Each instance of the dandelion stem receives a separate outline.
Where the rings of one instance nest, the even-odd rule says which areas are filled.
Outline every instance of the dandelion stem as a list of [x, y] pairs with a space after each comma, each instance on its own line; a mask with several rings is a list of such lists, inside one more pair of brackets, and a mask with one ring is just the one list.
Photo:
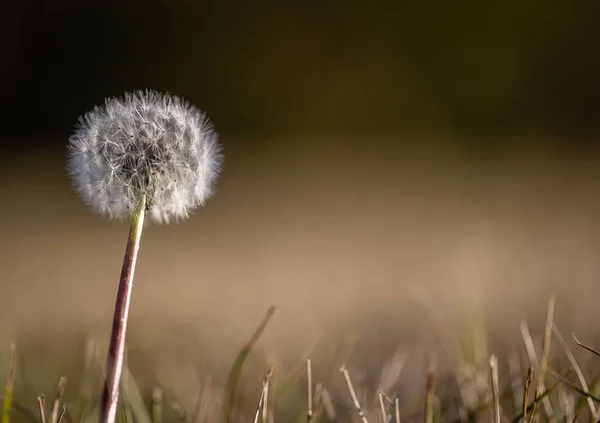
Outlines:
[[118, 401], [120, 380], [123, 367], [127, 323], [135, 268], [142, 232], [146, 208], [146, 197], [142, 195], [132, 216], [130, 231], [125, 253], [116, 301], [110, 343], [108, 350], [106, 380], [102, 396], [99, 423], [114, 423], [116, 415]]

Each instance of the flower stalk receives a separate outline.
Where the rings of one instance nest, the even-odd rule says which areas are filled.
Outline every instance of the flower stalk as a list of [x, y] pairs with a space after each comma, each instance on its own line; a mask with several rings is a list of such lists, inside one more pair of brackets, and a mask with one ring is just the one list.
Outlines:
[[142, 233], [146, 210], [146, 196], [142, 195], [132, 216], [130, 231], [127, 243], [119, 285], [115, 306], [110, 343], [108, 352], [105, 383], [101, 400], [100, 423], [114, 423], [119, 396], [119, 389], [124, 360], [124, 356], [127, 324], [136, 262]]

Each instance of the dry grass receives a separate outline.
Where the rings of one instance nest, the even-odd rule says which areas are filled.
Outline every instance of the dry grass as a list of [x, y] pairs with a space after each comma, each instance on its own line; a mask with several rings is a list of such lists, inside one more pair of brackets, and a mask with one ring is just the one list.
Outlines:
[[[162, 387], [156, 385], [147, 399], [128, 368], [125, 372], [122, 389], [122, 398], [118, 422], [161, 423], [168, 421], [188, 423], [221, 421], [232, 423], [248, 421], [261, 422], [294, 421], [319, 422], [359, 421], [363, 423], [378, 422], [423, 421], [427, 423], [464, 421], [523, 422], [595, 421], [600, 403], [594, 388], [589, 389], [587, 381], [591, 380], [595, 386], [600, 378], [599, 366], [589, 359], [590, 366], [580, 367], [574, 359], [576, 353], [560, 335], [552, 318], [547, 320], [541, 338], [523, 330], [523, 353], [518, 356], [523, 368], [528, 367], [526, 375], [512, 373], [513, 380], [499, 370], [509, 362], [492, 354], [485, 363], [462, 362], [459, 356], [445, 357], [446, 363], [454, 368], [438, 369], [436, 354], [432, 354], [426, 367], [422, 369], [422, 384], [413, 386], [410, 392], [402, 390], [405, 366], [419, 361], [420, 356], [413, 354], [401, 358], [401, 363], [387, 363], [374, 385], [368, 381], [372, 375], [362, 376], [359, 383], [354, 382], [347, 366], [343, 363], [337, 378], [326, 371], [313, 374], [312, 359], [305, 359], [307, 372], [298, 374], [292, 368], [281, 368], [263, 359], [262, 389], [259, 382], [261, 372], [259, 367], [248, 368], [248, 358], [261, 356], [254, 351], [275, 310], [271, 307], [235, 360], [226, 383], [220, 386], [210, 382], [199, 385], [192, 404], [184, 405], [173, 391], [165, 394]], [[39, 416], [34, 412], [35, 397], [17, 396], [13, 399], [10, 394], [14, 383], [15, 355], [11, 357], [2, 422], [18, 421], [37, 422], [91, 422], [97, 420], [97, 406], [102, 384], [104, 348], [99, 345], [89, 351], [88, 363], [96, 363], [79, 376], [78, 394], [65, 395], [66, 377], [60, 378], [52, 407], [48, 409], [43, 395], [38, 396]], [[598, 360], [600, 353], [574, 338], [573, 344]], [[557, 334], [559, 349], [544, 337], [552, 330]], [[541, 355], [546, 362], [545, 376], [533, 369], [539, 365]], [[550, 298], [547, 316], [553, 316], [555, 297]], [[386, 372], [400, 364], [391, 382]], [[322, 359], [323, 354], [315, 348], [311, 355]], [[464, 397], [476, 397], [477, 401], [469, 404], [464, 401]], [[293, 385], [291, 390], [281, 389], [284, 384]], [[515, 400], [522, 396], [522, 406]], [[345, 350], [336, 359], [344, 358]], [[313, 379], [318, 381], [313, 391]], [[435, 350], [443, 352], [440, 344]], [[515, 390], [515, 386], [522, 387], [522, 391]], [[543, 348], [536, 349], [536, 343]]]

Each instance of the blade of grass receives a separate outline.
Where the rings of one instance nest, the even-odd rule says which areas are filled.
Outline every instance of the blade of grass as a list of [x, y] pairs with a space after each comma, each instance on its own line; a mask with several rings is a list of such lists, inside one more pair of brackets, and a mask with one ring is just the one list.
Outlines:
[[[482, 415], [486, 415], [494, 407], [493, 398], [490, 398], [490, 395], [487, 395], [488, 399], [483, 399], [479, 406], [475, 410], [470, 410], [469, 415], [461, 416], [459, 413], [458, 420], [462, 423], [470, 422], [474, 421], [478, 421], [482, 418]], [[498, 395], [500, 399], [506, 398], [510, 396], [510, 388], [506, 386], [503, 390], [499, 390]], [[501, 419], [502, 421], [506, 421], [506, 419]], [[456, 401], [454, 405], [458, 405]]]
[[[600, 376], [597, 375], [588, 385], [592, 387], [588, 390], [588, 393], [594, 393], [598, 392], [598, 389], [600, 385]], [[579, 415], [582, 411], [583, 408], [587, 407], [587, 397], [585, 396], [581, 396], [576, 406], [576, 414]], [[600, 414], [597, 409], [596, 414]]]
[[436, 367], [436, 358], [435, 354], [431, 354], [430, 361], [427, 376], [426, 388], [425, 405], [425, 423], [433, 423], [434, 419], [434, 409], [435, 389]]
[[162, 419], [163, 397], [163, 392], [161, 388], [157, 386], [153, 389], [152, 394], [152, 414], [151, 418], [153, 423], [162, 423]]
[[600, 404], [600, 398], [596, 396], [589, 392], [587, 392], [577, 386], [571, 382], [563, 376], [549, 368], [549, 374], [550, 374], [566, 386], [583, 396], [587, 398]]
[[[553, 326], [553, 332], [555, 337], [565, 352], [569, 361], [575, 372], [582, 387], [585, 392], [589, 392], [589, 388], [582, 371], [578, 363], [563, 337], [557, 327], [555, 323]], [[591, 412], [592, 418], [597, 422], [598, 418], [595, 407], [591, 398], [587, 397], [587, 402]]]
[[509, 366], [509, 374], [511, 385], [511, 390], [513, 394], [513, 406], [515, 411], [522, 409], [523, 400], [522, 399], [522, 395], [524, 388], [522, 383], [521, 366], [520, 358], [518, 352], [513, 352], [515, 353], [510, 354], [508, 362]]
[[[12, 404], [12, 409], [13, 411], [17, 411], [33, 423], [39, 423], [39, 416], [30, 410], [29, 407], [24, 406], [15, 401], [13, 397]], [[4, 400], [4, 393], [0, 394], [0, 400]], [[0, 420], [1, 418], [1, 411], [0, 413]]]
[[122, 371], [122, 377], [121, 381], [122, 387], [121, 391], [125, 401], [126, 401], [130, 410], [133, 414], [134, 419], [138, 423], [152, 423], [152, 420], [141, 392], [128, 366], [124, 365]]
[[573, 392], [567, 390], [566, 384], [560, 384], [557, 388], [558, 397], [560, 406], [559, 409], [562, 413], [556, 418], [567, 422], [572, 422], [574, 414], [574, 403]]
[[304, 377], [306, 369], [306, 360], [312, 355], [313, 355], [317, 347], [322, 341], [323, 335], [321, 334], [315, 337], [309, 342], [307, 347], [300, 356], [300, 358], [294, 366], [285, 374], [281, 376], [276, 386], [272, 386], [271, 388], [274, 397], [280, 399], [285, 397], [295, 390], [299, 384], [299, 380]]
[[313, 421], [315, 422], [319, 421], [324, 409], [322, 398], [322, 391], [323, 387], [322, 383], [318, 382], [315, 386], [313, 397]]
[[[122, 386], [119, 390], [119, 394], [127, 398], [123, 399], [127, 401], [137, 423], [152, 423], [150, 414], [146, 407], [144, 399], [127, 365], [123, 365], [121, 372], [122, 372], [122, 376], [120, 382]], [[106, 355], [106, 348], [98, 344], [96, 347], [97, 356], [101, 356]], [[106, 372], [106, 364], [100, 360], [98, 364], [103, 374]]]
[[468, 371], [473, 363], [467, 363], [464, 359], [464, 355], [461, 347], [458, 341], [453, 337], [448, 336], [446, 331], [442, 329], [444, 326], [441, 322], [445, 321], [445, 317], [440, 312], [439, 307], [435, 307], [427, 298], [423, 292], [418, 292], [416, 297], [425, 312], [423, 315], [431, 328], [438, 344], [444, 355], [453, 362], [464, 364], [469, 364], [469, 366], [459, 365], [453, 366], [453, 371], [458, 389], [458, 393], [464, 408], [470, 409], [477, 405], [478, 399], [474, 388], [478, 375]]
[[124, 423], [134, 423], [133, 421], [133, 417], [131, 411], [131, 410], [128, 406], [125, 396], [121, 396], [121, 401], [119, 401], [117, 409], [118, 413], [121, 417], [121, 421]]
[[226, 401], [224, 413], [224, 419], [226, 423], [233, 423], [233, 412], [235, 405], [237, 391], [237, 387], [241, 375], [241, 371], [244, 363], [260, 337], [264, 331], [268, 323], [272, 317], [275, 311], [275, 306], [271, 305], [254, 333], [238, 355], [229, 374], [226, 387]]
[[12, 402], [14, 385], [15, 368], [16, 354], [16, 349], [15, 344], [11, 342], [10, 347], [10, 353], [9, 366], [5, 388], [4, 395], [2, 414], [2, 423], [10, 423], [12, 406]]
[[434, 423], [440, 423], [441, 421], [441, 404], [440, 400], [438, 396], [436, 396], [435, 395], [433, 405], [434, 403]]
[[[522, 321], [520, 327], [522, 336], [530, 363], [539, 374], [541, 367], [540, 363], [538, 360], [533, 341], [527, 323], [524, 321]], [[543, 395], [543, 391], [541, 392], [538, 391], [538, 396], [544, 399], [542, 403], [545, 412], [550, 422], [554, 422], [551, 417], [553, 414], [552, 410], [552, 406], [548, 397]], [[538, 376], [538, 382], [537, 386], [545, 389], [544, 381], [540, 381]]]
[[[199, 399], [196, 405], [194, 414], [192, 418], [192, 423], [200, 423], [206, 421], [210, 422], [214, 421], [213, 415], [219, 398], [215, 398], [212, 389], [212, 378], [209, 374], [202, 385], [198, 399]], [[211, 407], [210, 412], [209, 411], [209, 406]]]
[[[471, 412], [479, 408], [481, 404], [481, 397], [474, 407], [475, 408], [467, 409], [463, 400], [462, 402], [461, 392], [465, 392], [469, 391], [474, 394], [474, 387], [479, 385], [480, 375], [479, 373], [482, 372], [485, 364], [487, 370], [488, 363], [486, 362], [472, 368], [472, 373], [468, 376], [463, 373], [462, 386], [458, 383], [458, 379], [455, 380], [455, 383], [449, 391], [442, 402], [441, 408], [445, 409], [453, 405], [457, 407], [460, 417], [461, 422], [467, 420], [468, 420], [466, 414]], [[456, 404], [457, 393], [460, 404]], [[471, 388], [467, 389], [465, 385], [471, 385]], [[457, 373], [456, 369], [454, 373]]]
[[[545, 378], [548, 366], [551, 345], [552, 329], [554, 322], [554, 314], [556, 299], [556, 295], [551, 295], [548, 302], [545, 327], [542, 345], [542, 354], [540, 360], [540, 365], [537, 388], [538, 394], [542, 394], [545, 389]], [[548, 419], [550, 422], [554, 421], [552, 406], [549, 399], [543, 402], [543, 403]]]
[[86, 340], [85, 347], [85, 360], [84, 371], [79, 384], [79, 395], [81, 399], [78, 403], [77, 412], [77, 416], [73, 419], [78, 422], [83, 422], [91, 409], [95, 408], [96, 396], [94, 393], [98, 377], [98, 373], [97, 370], [103, 366], [98, 364], [98, 351], [97, 342], [90, 338]]
[[409, 352], [405, 349], [398, 348], [391, 359], [384, 365], [379, 381], [379, 387], [384, 393], [391, 390], [394, 385], [399, 381], [402, 372], [409, 356]]
[[499, 392], [498, 369], [498, 364], [497, 359], [493, 354], [489, 360], [490, 374], [492, 390], [493, 412], [493, 423], [500, 423], [500, 405]]
[[171, 409], [176, 413], [179, 420], [183, 423], [188, 423], [189, 420], [186, 412], [179, 403], [178, 403], [174, 401], [172, 402], [171, 403]]
[[193, 412], [188, 418], [189, 423], [195, 423], [199, 414], [201, 411], [203, 395], [203, 387], [201, 382], [200, 385], [196, 392], [194, 396], [194, 401]]
[[79, 394], [81, 398], [90, 401], [90, 399], [93, 395], [96, 372], [95, 372], [98, 367], [97, 358], [97, 347], [96, 342], [92, 339], [87, 339], [85, 345], [85, 357], [84, 372], [80, 381], [79, 388]]
[[321, 392], [321, 397], [324, 409], [330, 421], [334, 422], [337, 421], [337, 415], [336, 410], [334, 406], [333, 401], [329, 392], [324, 386]]
[[[211, 403], [210, 413], [207, 413], [206, 418], [202, 421], [207, 422], [217, 422], [221, 412], [223, 400], [221, 396], [218, 396], [213, 399], [212, 405]], [[198, 421], [197, 421], [193, 423], [198, 423]]]

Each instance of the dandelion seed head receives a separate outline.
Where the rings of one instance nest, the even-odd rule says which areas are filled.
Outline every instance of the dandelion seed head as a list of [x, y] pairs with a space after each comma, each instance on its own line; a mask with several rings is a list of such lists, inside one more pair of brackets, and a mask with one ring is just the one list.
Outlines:
[[129, 219], [141, 196], [146, 195], [147, 214], [150, 219], [159, 223], [183, 220], [197, 207], [202, 206], [211, 195], [222, 164], [222, 155], [217, 134], [204, 114], [178, 97], [153, 91], [139, 91], [134, 93], [127, 93], [121, 98], [110, 98], [80, 118], [75, 130], [69, 140], [69, 153], [68, 168], [74, 187], [85, 203], [100, 215], [119, 220]]

